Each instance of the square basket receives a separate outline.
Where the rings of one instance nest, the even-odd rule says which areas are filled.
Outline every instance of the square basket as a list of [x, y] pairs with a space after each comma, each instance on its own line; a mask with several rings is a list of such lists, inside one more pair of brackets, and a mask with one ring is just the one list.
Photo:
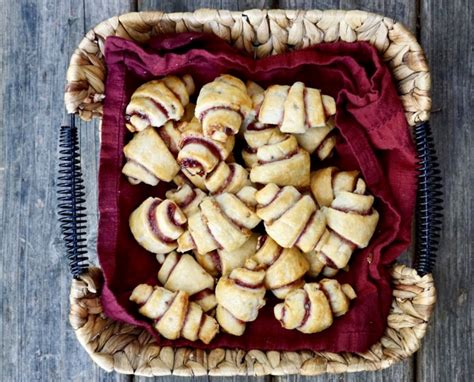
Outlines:
[[[61, 221], [72, 272], [74, 276], [70, 297], [70, 321], [79, 341], [96, 363], [108, 371], [148, 376], [170, 375], [190, 376], [207, 375], [222, 376], [245, 375], [280, 375], [295, 374], [312, 375], [382, 369], [413, 354], [419, 347], [436, 300], [434, 283], [431, 272], [440, 224], [441, 185], [428, 121], [431, 106], [430, 91], [430, 75], [423, 51], [413, 35], [401, 24], [383, 16], [361, 11], [319, 10], [298, 11], [294, 10], [254, 10], [235, 12], [203, 9], [190, 13], [167, 13], [157, 12], [130, 13], [108, 19], [89, 31], [73, 53], [68, 70], [65, 102], [68, 113], [72, 113], [71, 126], [63, 127], [61, 135], [59, 192]], [[110, 36], [117, 36], [142, 43], [159, 34], [185, 32], [189, 31], [213, 33], [240, 49], [247, 51], [258, 58], [325, 42], [344, 41], [348, 42], [365, 41], [375, 46], [392, 72], [404, 107], [407, 120], [413, 130], [420, 162], [419, 187], [417, 201], [417, 216], [416, 260], [413, 269], [397, 263], [392, 268], [393, 299], [386, 330], [382, 338], [365, 353], [296, 352], [224, 349], [204, 350], [188, 348], [160, 347], [145, 329], [112, 320], [103, 315], [100, 298], [103, 279], [101, 269], [87, 266], [82, 232], [85, 217], [80, 208], [84, 193], [80, 178], [80, 161], [74, 115], [78, 114], [84, 120], [102, 116], [106, 74], [104, 59], [105, 40]]]

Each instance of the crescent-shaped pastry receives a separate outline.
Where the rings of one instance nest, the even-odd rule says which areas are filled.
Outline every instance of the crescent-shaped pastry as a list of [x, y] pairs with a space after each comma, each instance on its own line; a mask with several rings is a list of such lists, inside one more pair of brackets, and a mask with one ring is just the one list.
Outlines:
[[153, 320], [153, 327], [159, 334], [168, 339], [173, 339], [184, 338], [191, 341], [201, 340], [205, 344], [209, 344], [219, 331], [219, 326], [216, 320], [212, 317], [204, 313], [201, 307], [196, 303], [190, 301], [187, 293], [183, 291], [172, 292], [163, 287], [140, 284], [133, 291], [129, 299], [139, 305], [139, 313], [144, 316]]
[[161, 284], [165, 288], [172, 291], [185, 291], [190, 297], [190, 299], [200, 305], [202, 309], [206, 312], [212, 309], [216, 306], [216, 301], [214, 293], [214, 278], [200, 266], [193, 257], [188, 254], [179, 255], [175, 251], [167, 255], [158, 272], [158, 279]]
[[[335, 103], [333, 98], [328, 96], [323, 97], [318, 89], [307, 87], [301, 82], [295, 82], [291, 87], [286, 85], [273, 85], [265, 89], [264, 98], [259, 111], [258, 120], [261, 124], [279, 125], [282, 132], [297, 134], [304, 134], [308, 129], [315, 128], [321, 128], [325, 126], [327, 119], [331, 114], [326, 115], [326, 112], [330, 113], [335, 112]], [[328, 104], [326, 108], [324, 102]]]
[[254, 117], [251, 99], [247, 93], [247, 89], [244, 83], [239, 79], [230, 75], [225, 74], [218, 77], [213, 81], [207, 84], [202, 87], [196, 102], [195, 116], [202, 122], [204, 135], [220, 142], [226, 142], [232, 136], [237, 134], [242, 124], [246, 124]]
[[332, 325], [333, 321], [333, 317], [338, 317], [345, 314], [348, 311], [351, 300], [356, 298], [356, 294], [349, 284], [340, 285], [336, 280], [323, 279], [320, 283], [313, 283], [305, 284], [303, 288], [294, 290], [287, 295], [284, 302], [276, 305], [274, 308], [274, 313], [275, 317], [285, 329], [295, 329], [304, 333], [315, 333], [323, 331]]
[[132, 132], [142, 131], [150, 126], [157, 127], [163, 126], [167, 121], [172, 120], [178, 121], [182, 118], [185, 112], [185, 107], [189, 102], [189, 95], [194, 92], [194, 83], [191, 76], [186, 75], [181, 78], [174, 76], [167, 76], [159, 80], [150, 81], [142, 85], [132, 94], [131, 99], [126, 109], [126, 127]]
[[186, 216], [174, 202], [169, 200], [162, 200], [158, 198], [149, 197], [135, 210], [131, 214], [129, 220], [130, 229], [135, 239], [142, 247], [151, 252], [157, 254], [165, 254], [170, 252], [177, 248], [177, 239], [183, 234], [186, 221]]
[[219, 249], [227, 251], [234, 251], [243, 245], [251, 235], [251, 231], [260, 221], [254, 210], [254, 206], [252, 198], [255, 194], [252, 190], [247, 190], [252, 187], [246, 187], [236, 194], [224, 193], [211, 197], [207, 197], [199, 204], [199, 211], [188, 218], [188, 231], [179, 238], [178, 243], [179, 244], [178, 251], [183, 252], [191, 250], [195, 250], [200, 254], [205, 254], [213, 251]]
[[335, 129], [335, 125], [334, 118], [330, 117], [327, 121], [324, 127], [311, 128], [302, 134], [294, 134], [300, 146], [311, 154], [315, 153], [320, 160], [323, 160], [327, 158], [331, 155], [336, 144], [336, 136], [334, 135]]
[[205, 197], [206, 195], [201, 189], [197, 188], [193, 188], [187, 184], [184, 184], [176, 189], [170, 190], [166, 192], [166, 198], [175, 202], [184, 213], [188, 217], [197, 212], [199, 205]]
[[194, 117], [190, 122], [183, 127], [180, 144], [180, 148], [177, 159], [183, 171], [193, 175], [198, 175], [203, 176], [211, 172], [221, 161], [225, 161], [232, 151], [236, 139], [232, 136], [223, 143], [212, 138], [204, 135], [200, 122]]
[[211, 194], [217, 194], [225, 192], [236, 193], [246, 186], [250, 185], [249, 174], [242, 166], [236, 163], [228, 163], [221, 161], [213, 171], [207, 175], [204, 182], [207, 189]]
[[154, 186], [158, 184], [160, 180], [167, 182], [171, 181], [177, 174], [180, 168], [173, 155], [154, 127], [150, 127], [134, 135], [128, 144], [124, 146], [123, 151], [127, 160], [121, 172], [128, 177], [129, 181], [133, 184], [137, 184], [141, 182]]
[[297, 187], [305, 187], [309, 185], [310, 175], [310, 157], [308, 152], [299, 147], [297, 140], [293, 135], [281, 133], [278, 128], [267, 125], [253, 124], [248, 127], [243, 135], [249, 147], [243, 150], [242, 155], [247, 167], [251, 168], [250, 173], [250, 180], [254, 183], [268, 184], [272, 183], [282, 186], [291, 185]]
[[204, 254], [195, 253], [196, 260], [208, 273], [215, 277], [228, 275], [232, 270], [241, 267], [243, 267], [247, 259], [254, 255], [257, 247], [258, 235], [252, 234], [248, 240], [241, 246], [237, 249], [232, 251], [217, 250]]
[[221, 277], [217, 284], [215, 292], [217, 301], [216, 317], [219, 324], [227, 333], [237, 336], [243, 335], [247, 322], [253, 321], [257, 318], [259, 310], [265, 305], [265, 289], [264, 284], [265, 270], [254, 270], [243, 268], [236, 268], [227, 276]]
[[265, 287], [273, 292], [277, 298], [284, 299], [287, 294], [293, 290], [303, 287], [304, 283], [303, 277], [309, 269], [309, 264], [303, 255], [296, 247], [288, 248], [282, 248], [272, 239], [265, 235], [259, 238], [257, 251], [246, 264], [249, 266], [250, 262], [255, 262], [257, 267], [265, 269]]

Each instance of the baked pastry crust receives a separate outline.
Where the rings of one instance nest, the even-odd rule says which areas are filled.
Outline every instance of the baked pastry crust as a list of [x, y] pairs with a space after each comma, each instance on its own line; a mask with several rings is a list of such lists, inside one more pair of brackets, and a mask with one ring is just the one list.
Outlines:
[[228, 163], [221, 161], [213, 171], [207, 175], [204, 182], [207, 189], [211, 194], [217, 194], [225, 192], [236, 193], [246, 186], [250, 185], [249, 175], [246, 169], [237, 163]]
[[189, 301], [189, 295], [182, 291], [172, 292], [163, 287], [140, 284], [133, 291], [129, 299], [139, 305], [139, 313], [153, 320], [153, 326], [159, 334], [168, 339], [176, 339], [182, 337], [188, 340], [193, 341], [200, 340], [206, 344], [210, 343], [219, 331], [219, 326], [214, 318], [204, 313], [198, 304]]
[[332, 325], [333, 321], [333, 317], [337, 317], [345, 314], [349, 308], [350, 300], [355, 298], [356, 294], [349, 284], [340, 285], [336, 280], [325, 279], [318, 283], [313, 283], [305, 284], [303, 288], [294, 290], [287, 295], [284, 302], [276, 305], [274, 309], [275, 318], [280, 321], [281, 325], [287, 329], [296, 329], [304, 333], [315, 333], [323, 331]]
[[166, 257], [160, 268], [157, 276], [159, 281], [163, 287], [171, 291], [184, 291], [190, 296], [191, 300], [200, 305], [202, 309], [206, 312], [212, 309], [216, 306], [216, 301], [214, 293], [214, 278], [202, 268], [191, 255], [187, 254], [178, 255], [176, 252], [170, 252]]
[[227, 333], [238, 336], [242, 335], [245, 330], [246, 323], [253, 321], [257, 318], [258, 312], [265, 304], [264, 296], [266, 291], [263, 283], [265, 275], [265, 270], [254, 270], [243, 268], [236, 268], [227, 276], [221, 277], [217, 284], [215, 293], [218, 304], [216, 311], [216, 317], [219, 324]]
[[[256, 253], [246, 263], [247, 267], [257, 267], [265, 270], [265, 287], [273, 292], [277, 298], [284, 299], [290, 291], [303, 287], [304, 283], [303, 277], [309, 269], [309, 264], [301, 252], [296, 247], [290, 248], [282, 248], [272, 239], [265, 235], [260, 237]], [[252, 261], [256, 265], [250, 265]]]
[[224, 193], [211, 197], [207, 197], [200, 203], [199, 211], [188, 218], [188, 233], [180, 237], [178, 241], [179, 245], [178, 251], [182, 252], [193, 249], [202, 255], [218, 249], [229, 251], [234, 251], [243, 245], [251, 235], [251, 230], [261, 221], [254, 211], [254, 207], [243, 199], [239, 198], [239, 194]]
[[299, 147], [297, 140], [293, 135], [281, 133], [276, 127], [267, 126], [257, 124], [248, 127], [244, 135], [249, 148], [243, 150], [242, 155], [247, 166], [251, 168], [250, 173], [250, 180], [255, 183], [267, 184], [272, 183], [282, 186], [291, 185], [297, 187], [305, 187], [309, 185], [310, 167], [310, 158], [309, 153]]
[[320, 128], [324, 127], [329, 116], [335, 114], [335, 103], [332, 97], [327, 96], [323, 97], [318, 89], [307, 87], [301, 82], [295, 82], [291, 87], [286, 85], [272, 85], [265, 90], [264, 97], [258, 115], [258, 120], [260, 123], [280, 126], [282, 132], [297, 134], [304, 134], [308, 129], [315, 128]]
[[230, 136], [236, 135], [242, 125], [251, 121], [254, 117], [251, 99], [247, 93], [247, 89], [244, 83], [239, 79], [230, 75], [226, 74], [218, 77], [213, 81], [203, 86], [197, 99], [196, 105], [195, 116], [202, 122], [204, 134], [206, 136], [222, 142], [226, 142]]
[[197, 212], [199, 205], [206, 196], [206, 195], [201, 189], [197, 188], [193, 188], [188, 184], [184, 184], [176, 189], [170, 190], [166, 192], [166, 198], [176, 203], [185, 214], [188, 217]]
[[235, 250], [231, 251], [217, 250], [204, 254], [195, 253], [196, 260], [208, 273], [215, 277], [228, 275], [232, 270], [241, 267], [243, 267], [247, 259], [254, 255], [257, 247], [258, 235], [252, 234], [244, 244]]
[[186, 222], [186, 216], [174, 202], [169, 200], [162, 200], [158, 198], [149, 197], [135, 210], [131, 214], [129, 220], [130, 229], [136, 241], [144, 248], [152, 253], [161, 254], [165, 254], [170, 252], [177, 248], [177, 239], [181, 236], [184, 231], [184, 225]]
[[152, 80], [142, 85], [132, 94], [131, 99], [126, 109], [126, 127], [132, 132], [141, 131], [150, 126], [157, 127], [163, 126], [167, 121], [172, 120], [178, 121], [184, 114], [184, 108], [189, 102], [189, 95], [194, 92], [194, 83], [190, 75], [186, 75], [181, 78], [174, 76], [167, 76], [159, 80]]
[[179, 166], [169, 149], [158, 133], [152, 126], [134, 135], [134, 136], [127, 145], [125, 145], [123, 151], [126, 158], [126, 162], [121, 172], [128, 177], [129, 181], [133, 184], [137, 184], [141, 182], [154, 186], [158, 184], [160, 180], [167, 182], [171, 181], [175, 177], [179, 171]]
[[221, 161], [225, 161], [233, 149], [235, 142], [235, 138], [231, 135], [224, 143], [204, 135], [202, 125], [195, 117], [190, 122], [183, 127], [180, 144], [180, 150], [177, 157], [178, 163], [180, 164], [182, 171], [194, 175], [204, 176], [212, 171]]

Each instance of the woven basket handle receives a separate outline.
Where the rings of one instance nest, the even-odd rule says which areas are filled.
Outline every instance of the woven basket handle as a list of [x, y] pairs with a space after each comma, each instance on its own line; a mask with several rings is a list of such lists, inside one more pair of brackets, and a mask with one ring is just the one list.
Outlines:
[[[61, 126], [59, 150], [58, 203], [60, 225], [72, 277], [77, 278], [87, 270], [88, 264], [86, 245], [86, 230], [85, 195], [80, 162], [80, 150], [77, 129], [75, 125], [75, 114], [70, 114], [70, 125]], [[430, 126], [427, 121], [415, 127], [415, 139], [419, 162], [419, 184], [417, 196], [416, 231], [415, 268], [420, 276], [431, 273], [434, 266], [438, 247], [442, 220], [442, 181]]]

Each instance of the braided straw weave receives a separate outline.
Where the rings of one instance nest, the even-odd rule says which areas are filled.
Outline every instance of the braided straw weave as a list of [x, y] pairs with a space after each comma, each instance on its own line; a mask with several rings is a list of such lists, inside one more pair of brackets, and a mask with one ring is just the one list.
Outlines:
[[79, 341], [96, 363], [106, 370], [129, 374], [152, 376], [166, 375], [195, 376], [207, 374], [217, 376], [246, 375], [282, 375], [300, 373], [304, 375], [315, 375], [325, 373], [340, 373], [382, 369], [413, 354], [418, 348], [427, 328], [427, 323], [436, 299], [432, 275], [418, 276], [415, 270], [401, 265], [396, 265], [392, 268], [393, 288], [393, 300], [388, 320], [388, 326], [383, 337], [365, 353], [339, 353], [304, 351], [295, 352], [226, 350], [227, 349], [204, 350], [185, 348], [160, 347], [146, 330], [127, 324], [114, 321], [104, 316], [100, 302], [100, 291], [102, 283], [102, 274], [100, 268], [92, 268], [78, 280], [73, 281], [70, 297], [71, 308], [70, 320]]
[[[320, 10], [299, 11], [291, 10], [253, 10], [238, 12], [207, 10], [168, 14], [160, 12], [130, 13], [108, 19], [89, 31], [73, 54], [68, 68], [65, 103], [69, 113], [78, 113], [85, 120], [102, 116], [102, 104], [104, 97], [106, 70], [103, 57], [105, 39], [109, 36], [118, 36], [144, 43], [155, 35], [164, 33], [194, 31], [213, 33], [257, 57], [262, 57], [323, 42], [342, 41], [368, 41], [376, 47], [392, 71], [404, 106], [408, 122], [411, 126], [428, 120], [431, 106], [430, 91], [430, 75], [423, 51], [412, 34], [401, 24], [379, 15], [360, 11]], [[392, 267], [393, 300], [386, 331], [380, 341], [364, 353], [338, 353], [303, 351], [287, 352], [253, 350], [249, 351], [222, 349], [209, 350], [163, 347], [158, 346], [151, 335], [143, 329], [109, 319], [103, 315], [100, 300], [102, 274], [100, 268], [91, 268], [78, 280], [73, 281], [70, 297], [71, 308], [70, 320], [79, 341], [94, 361], [106, 370], [138, 375], [153, 376], [174, 374], [183, 376], [202, 375], [282, 375], [299, 373], [309, 375], [383, 369], [415, 352], [419, 347], [436, 300], [434, 282], [431, 275], [420, 277], [415, 270], [399, 264]]]
[[326, 11], [312, 10], [305, 11], [289, 10], [252, 10], [241, 12], [203, 9], [190, 13], [169, 13], [155, 12], [129, 13], [106, 20], [87, 33], [72, 56], [68, 70], [65, 103], [69, 113], [78, 112], [83, 119], [88, 120], [95, 116], [101, 117], [104, 96], [106, 72], [103, 56], [106, 37], [117, 36], [144, 43], [156, 34], [193, 31], [214, 33], [239, 48], [260, 57], [281, 53], [291, 49], [303, 48], [314, 44], [339, 40], [350, 42], [359, 41], [367, 41], [375, 46], [390, 68], [398, 84], [398, 90], [404, 106], [408, 123], [411, 125], [428, 120], [431, 107], [430, 88], [430, 75], [423, 51], [416, 39], [403, 25], [383, 16], [361, 11], [330, 10]]

